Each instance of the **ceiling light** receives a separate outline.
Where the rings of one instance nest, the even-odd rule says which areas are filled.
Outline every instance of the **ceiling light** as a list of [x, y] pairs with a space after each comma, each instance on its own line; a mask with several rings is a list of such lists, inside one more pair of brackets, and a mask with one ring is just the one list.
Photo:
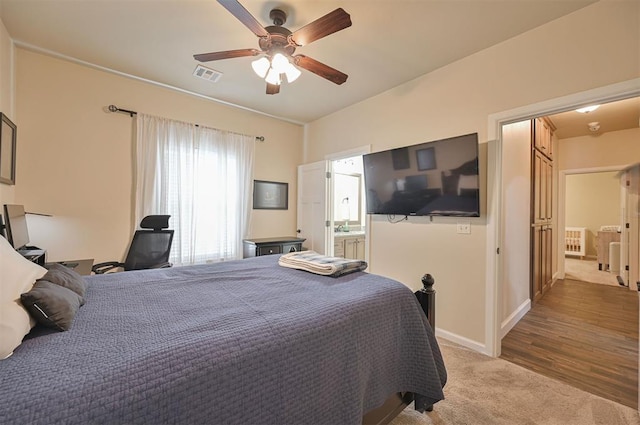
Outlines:
[[277, 53], [270, 59], [266, 56], [252, 62], [252, 67], [255, 73], [261, 78], [265, 79], [266, 82], [270, 84], [280, 85], [282, 80], [282, 74], [285, 74], [288, 82], [292, 83], [301, 75], [301, 71], [297, 67], [292, 64], [287, 56], [281, 53]]
[[288, 83], [292, 83], [294, 81], [301, 75], [301, 71], [294, 66], [293, 64], [289, 63], [285, 72]]
[[252, 62], [252, 67], [255, 73], [262, 78], [266, 78], [265, 77], [271, 66], [271, 65], [267, 57], [263, 57], [259, 59]]
[[278, 53], [273, 56], [272, 62], [271, 60], [271, 65], [274, 70], [279, 73], [284, 73], [290, 64], [288, 60], [283, 54], [279, 53]]
[[577, 109], [576, 108], [576, 112], [583, 113], [588, 113], [594, 111], [599, 108], [600, 105], [593, 105], [585, 107]]
[[280, 85], [281, 81], [280, 75], [281, 74], [276, 71], [272, 68], [270, 68], [265, 78], [265, 81], [270, 84], [279, 85]]

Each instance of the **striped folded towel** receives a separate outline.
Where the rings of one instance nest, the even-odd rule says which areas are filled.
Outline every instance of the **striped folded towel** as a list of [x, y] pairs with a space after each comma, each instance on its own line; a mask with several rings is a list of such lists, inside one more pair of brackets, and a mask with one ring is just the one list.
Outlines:
[[368, 265], [365, 261], [326, 256], [313, 251], [302, 251], [300, 252], [294, 252], [282, 255], [279, 260], [279, 265], [285, 267], [303, 270], [316, 274], [337, 277], [353, 272], [365, 270]]

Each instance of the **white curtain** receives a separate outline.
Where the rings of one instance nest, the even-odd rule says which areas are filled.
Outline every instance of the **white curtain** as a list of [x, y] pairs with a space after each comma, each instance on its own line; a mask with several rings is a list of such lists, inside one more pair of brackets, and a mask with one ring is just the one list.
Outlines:
[[252, 137], [137, 113], [136, 166], [136, 204], [135, 219], [137, 224], [145, 215], [158, 214], [171, 214], [170, 225], [175, 231], [170, 260], [175, 265], [196, 264], [242, 258], [242, 239], [248, 235], [252, 202], [252, 177], [255, 139]]

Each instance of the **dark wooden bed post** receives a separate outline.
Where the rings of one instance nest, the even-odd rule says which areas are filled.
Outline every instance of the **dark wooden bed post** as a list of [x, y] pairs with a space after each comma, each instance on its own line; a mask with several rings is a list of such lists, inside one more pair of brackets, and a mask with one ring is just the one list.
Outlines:
[[[371, 411], [364, 415], [362, 425], [384, 425], [390, 422], [415, 399], [413, 393], [396, 393], [388, 398], [382, 406]], [[414, 293], [418, 300], [428, 320], [432, 329], [435, 334], [435, 295], [436, 291], [432, 288], [435, 282], [431, 274], [425, 274], [422, 278], [423, 288]], [[426, 407], [425, 411], [433, 411], [433, 405]]]
[[414, 293], [418, 299], [425, 314], [431, 326], [433, 331], [435, 332], [435, 295], [436, 291], [432, 288], [435, 282], [433, 277], [429, 274], [425, 274], [422, 278], [423, 288]]

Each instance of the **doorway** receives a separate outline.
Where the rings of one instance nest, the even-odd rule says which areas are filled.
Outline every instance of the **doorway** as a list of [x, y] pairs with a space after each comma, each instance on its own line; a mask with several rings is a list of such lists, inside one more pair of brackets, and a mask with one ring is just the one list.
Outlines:
[[364, 186], [363, 165], [362, 155], [332, 160], [330, 166], [331, 181], [330, 200], [330, 218], [331, 228], [329, 246], [334, 248], [329, 255], [352, 259], [365, 260], [366, 232], [366, 203]]
[[[487, 272], [487, 307], [486, 311], [487, 337], [486, 353], [493, 356], [500, 356], [502, 338], [524, 316], [531, 306], [529, 296], [530, 255], [529, 232], [529, 213], [531, 206], [529, 148], [524, 143], [508, 143], [509, 132], [513, 130], [516, 134], [526, 138], [530, 136], [527, 128], [519, 128], [517, 124], [529, 122], [535, 117], [557, 114], [564, 110], [568, 114], [576, 108], [591, 104], [631, 100], [640, 101], [640, 79], [635, 79], [495, 114], [489, 116], [488, 151], [488, 181], [490, 197], [487, 201], [489, 217], [487, 224], [487, 233], [495, 236], [487, 240], [488, 265]], [[607, 147], [606, 134], [588, 140], [576, 138], [568, 146], [573, 163], [565, 166], [569, 169], [578, 170], [589, 167], [582, 160], [585, 153], [593, 152], [598, 146]], [[637, 115], [634, 123], [628, 125], [626, 153], [613, 150], [598, 155], [604, 162], [620, 164], [637, 157], [637, 144], [630, 141], [637, 130]], [[640, 256], [630, 252], [631, 259], [629, 281], [636, 282], [639, 273], [633, 266]], [[630, 229], [630, 234], [637, 242], [638, 224]], [[555, 244], [556, 253], [564, 250], [564, 246]]]
[[[497, 146], [498, 158], [501, 154], [501, 168], [498, 179], [501, 185], [500, 193], [502, 198], [498, 204], [501, 205], [500, 231], [498, 242], [501, 252], [496, 265], [501, 284], [496, 286], [496, 299], [499, 305], [496, 311], [497, 319], [496, 324], [498, 339], [495, 349], [498, 356], [501, 352], [501, 340], [527, 313], [531, 308], [531, 300], [517, 297], [524, 292], [525, 282], [528, 289], [528, 267], [523, 267], [525, 254], [528, 260], [531, 255], [530, 251], [515, 258], [520, 264], [514, 261], [514, 247], [524, 248], [522, 242], [518, 243], [513, 237], [516, 227], [513, 225], [519, 223], [516, 216], [510, 208], [517, 207], [522, 208], [522, 204], [515, 205], [511, 196], [518, 184], [529, 192], [529, 183], [524, 182], [530, 174], [530, 170], [516, 170], [522, 174], [521, 179], [509, 177], [510, 167], [514, 162], [513, 147], [507, 140], [509, 134], [514, 128], [509, 128], [510, 124], [501, 125], [502, 135], [502, 143]], [[606, 144], [607, 138], [597, 139], [595, 134], [592, 139], [586, 139], [591, 143], [583, 144], [576, 143], [576, 149], [572, 151], [583, 162], [577, 161], [558, 161], [566, 174], [568, 169], [573, 168], [584, 173], [587, 167], [597, 167], [597, 160], [603, 159], [601, 164], [610, 164], [614, 161], [619, 160], [617, 167], [609, 166], [617, 174], [630, 159], [629, 150], [624, 155], [624, 150], [614, 158], [613, 155], [593, 155], [594, 150], [589, 149], [597, 143]], [[565, 196], [564, 180], [559, 178], [555, 199], [555, 204], [561, 207], [560, 215], [556, 213], [558, 218], [558, 229], [564, 232], [565, 224], [564, 210]], [[554, 269], [554, 278], [564, 278], [564, 238], [560, 237], [554, 245], [555, 255], [558, 264]], [[637, 306], [637, 298], [629, 289], [618, 287], [617, 291], [628, 297], [633, 297]], [[622, 223], [621, 214], [622, 204], [619, 200], [616, 204], [617, 219], [611, 224]], [[640, 259], [638, 255], [630, 254], [629, 258], [632, 268], [636, 267]], [[637, 117], [634, 127], [628, 127], [637, 138]], [[630, 231], [631, 236], [638, 233], [638, 228], [636, 224]], [[524, 199], [527, 213], [531, 206], [528, 200]], [[588, 163], [583, 160], [591, 154], [592, 162]], [[637, 328], [638, 318], [636, 313], [633, 319]], [[526, 347], [519, 343], [520, 351], [526, 351]], [[621, 193], [619, 180], [617, 180], [618, 188], [618, 193]], [[567, 344], [571, 344], [571, 340], [565, 338]], [[634, 361], [637, 366], [637, 350]], [[637, 96], [637, 91], [630, 90]], [[508, 304], [515, 299], [515, 304]], [[520, 149], [520, 152], [530, 153]], [[509, 241], [516, 242], [509, 245]], [[637, 329], [635, 335], [637, 342]], [[570, 105], [571, 101], [564, 104]], [[573, 104], [579, 105], [580, 101]], [[527, 132], [525, 128], [523, 135]], [[548, 108], [548, 104], [543, 107]]]
[[329, 155], [324, 160], [309, 164], [299, 165], [298, 170], [298, 233], [303, 237], [307, 238], [306, 247], [324, 255], [337, 256], [362, 259], [368, 261], [369, 257], [368, 235], [370, 217], [366, 214], [362, 157], [372, 150], [369, 145]]
[[623, 284], [628, 287], [628, 278], [623, 271], [628, 263], [621, 253], [621, 243], [624, 220], [625, 188], [621, 187], [620, 170], [609, 171], [597, 169], [575, 172], [569, 169], [560, 173], [560, 186], [564, 178], [564, 195], [561, 190], [559, 199], [563, 199], [564, 214], [565, 253], [559, 252], [558, 276], [570, 279], [616, 286]]

